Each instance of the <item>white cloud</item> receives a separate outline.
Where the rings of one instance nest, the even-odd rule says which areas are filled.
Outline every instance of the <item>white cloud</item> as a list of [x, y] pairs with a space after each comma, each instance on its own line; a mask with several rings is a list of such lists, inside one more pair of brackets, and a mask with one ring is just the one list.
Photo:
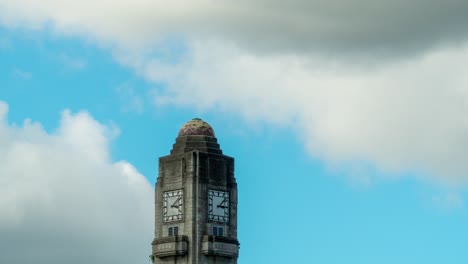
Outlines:
[[156, 83], [166, 82], [168, 88], [157, 93], [156, 103], [184, 105], [210, 110], [217, 109], [241, 114], [248, 120], [290, 126], [302, 137], [310, 153], [332, 165], [349, 166], [355, 163], [396, 174], [406, 171], [422, 172], [428, 178], [448, 184], [464, 184], [467, 180], [468, 121], [466, 117], [468, 94], [467, 65], [468, 1], [375, 1], [365, 0], [343, 1], [289, 1], [286, 5], [279, 1], [215, 1], [211, 0], [185, 1], [138, 0], [130, 2], [125, 0], [109, 1], [42, 1], [24, 0], [12, 1], [0, 0], [0, 23], [10, 27], [51, 28], [60, 34], [84, 36], [112, 50], [119, 62], [132, 67], [142, 76]]
[[28, 71], [23, 70], [18, 68], [17, 68], [13, 70], [12, 75], [14, 78], [24, 80], [28, 80], [32, 78], [32, 73]]
[[454, 210], [461, 209], [464, 207], [464, 203], [462, 198], [459, 193], [452, 192], [448, 192], [448, 193], [441, 195], [437, 195], [433, 196], [432, 202], [436, 208], [446, 211], [450, 211]]
[[58, 56], [59, 61], [65, 66], [72, 69], [77, 70], [81, 70], [87, 67], [87, 61], [83, 58], [71, 56], [65, 53], [63, 53]]
[[73, 114], [68, 111], [63, 112], [59, 129], [51, 133], [44, 131], [40, 124], [27, 120], [20, 126], [9, 124], [7, 120], [7, 107], [5, 103], [0, 102], [0, 234], [0, 262], [12, 264], [19, 263], [127, 263], [148, 261], [152, 231], [153, 212], [152, 203], [153, 198], [152, 189], [148, 182], [132, 165], [125, 161], [111, 162], [109, 155], [109, 134], [114, 134], [113, 129], [102, 125], [85, 112]]
[[167, 93], [157, 96], [156, 101], [208, 109], [220, 109], [241, 114], [248, 120], [270, 122], [295, 128], [304, 140], [310, 153], [327, 161], [331, 164], [343, 164], [351, 162], [367, 162], [386, 172], [417, 171], [427, 173], [433, 179], [448, 183], [463, 183], [468, 179], [467, 147], [468, 143], [468, 79], [464, 73], [468, 71], [468, 47], [439, 50], [419, 58], [397, 63], [378, 65], [356, 65], [300, 56], [261, 56], [250, 54], [225, 43], [201, 43], [195, 42], [189, 55], [178, 64], [170, 65], [154, 60], [146, 63], [126, 61], [134, 66], [140, 74], [153, 81], [164, 81], [168, 83]]
[[144, 101], [142, 97], [136, 92], [134, 87], [130, 81], [127, 81], [117, 87], [116, 91], [120, 98], [121, 104], [122, 105], [121, 110], [124, 112], [134, 112], [139, 114], [143, 113], [144, 109]]

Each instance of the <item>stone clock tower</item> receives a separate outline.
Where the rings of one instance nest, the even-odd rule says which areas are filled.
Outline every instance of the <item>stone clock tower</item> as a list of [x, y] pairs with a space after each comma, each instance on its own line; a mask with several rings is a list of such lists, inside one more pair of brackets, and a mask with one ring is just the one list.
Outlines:
[[237, 239], [237, 186], [234, 174], [234, 158], [223, 155], [212, 128], [209, 124], [200, 119], [196, 118], [183, 125], [169, 155], [159, 158], [159, 175], [156, 183], [155, 196], [155, 237], [152, 243], [152, 253], [151, 258], [154, 264], [236, 264], [239, 250], [239, 243]]

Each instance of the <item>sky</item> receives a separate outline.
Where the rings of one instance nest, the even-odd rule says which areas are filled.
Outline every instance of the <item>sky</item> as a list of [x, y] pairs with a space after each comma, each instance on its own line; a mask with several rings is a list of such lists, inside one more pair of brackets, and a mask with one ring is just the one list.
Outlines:
[[287, 263], [360, 264], [429, 263], [467, 263], [466, 239], [468, 235], [468, 63], [468, 2], [457, 0], [437, 1], [305, 0], [221, 0], [164, 1], [156, 0], [73, 1], [69, 0], [0, 0], [0, 264], [42, 263], [55, 264], [149, 263], [154, 219], [154, 186], [157, 176], [158, 157], [168, 155], [180, 127], [188, 120], [199, 117], [211, 124], [224, 153], [235, 158], [239, 197], [238, 224], [240, 247], [239, 264]]

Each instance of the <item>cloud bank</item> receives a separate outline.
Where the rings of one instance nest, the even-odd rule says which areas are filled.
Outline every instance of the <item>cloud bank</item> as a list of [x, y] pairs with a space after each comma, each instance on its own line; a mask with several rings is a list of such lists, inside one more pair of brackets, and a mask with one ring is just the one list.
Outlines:
[[5, 102], [0, 103], [0, 262], [12, 264], [18, 263], [77, 263], [131, 263], [148, 261], [149, 247], [152, 237], [152, 188], [145, 178], [127, 161], [111, 162], [109, 155], [109, 141], [115, 133], [114, 129], [102, 125], [85, 112], [74, 114], [67, 110], [62, 113], [60, 125], [54, 133], [47, 133], [40, 124], [27, 120], [20, 126], [8, 123], [7, 116], [8, 108]]
[[208, 39], [213, 38], [232, 41], [244, 48], [262, 53], [307, 52], [315, 53], [324, 51], [344, 53], [357, 51], [362, 54], [372, 51], [396, 53], [403, 51], [420, 51], [438, 44], [465, 39], [468, 33], [467, 24], [468, 2], [459, 0], [435, 1], [414, 0], [410, 1], [335, 0], [331, 1], [311, 0], [313, 1], [295, 0], [286, 2], [277, 0], [231, 1], [200, 0], [190, 1], [135, 0], [93, 1], [22, 0], [14, 1], [1, 0], [0, 5], [0, 21], [7, 25], [34, 28], [49, 27], [66, 34], [82, 34], [95, 39], [112, 42], [119, 45], [124, 44], [152, 45], [166, 35], [186, 37], [192, 39]]
[[0, 1], [0, 24], [14, 28], [50, 29], [60, 34], [84, 37], [110, 49], [120, 63], [131, 67], [141, 76], [156, 83], [164, 83], [166, 88], [155, 91], [155, 103], [183, 105], [208, 111], [217, 109], [240, 114], [247, 120], [292, 127], [305, 143], [310, 154], [332, 165], [365, 164], [391, 174], [418, 172], [424, 179], [451, 184], [465, 184], [468, 179], [468, 159], [467, 86], [468, 32], [468, 1], [376, 1], [364, 0], [342, 1], [262, 1], [214, 1], [210, 0], [186, 1], [151, 1], [147, 0], [127, 1], [20, 1]]
[[430, 53], [418, 60], [390, 64], [372, 69], [357, 66], [352, 68], [345, 64], [295, 56], [264, 57], [246, 54], [236, 48], [213, 46], [198, 43], [193, 45], [192, 56], [180, 64], [169, 66], [156, 61], [148, 63], [140, 70], [148, 79], [166, 81], [169, 85], [168, 90], [156, 98], [157, 102], [191, 106], [206, 109], [221, 109], [227, 112], [237, 112], [253, 122], [267, 121], [281, 125], [294, 127], [302, 137], [312, 155], [318, 156], [333, 164], [344, 164], [350, 162], [368, 162], [387, 172], [415, 171], [424, 172], [433, 179], [451, 183], [462, 183], [467, 178], [468, 164], [467, 156], [468, 136], [468, 79], [464, 73], [468, 71], [468, 47]]

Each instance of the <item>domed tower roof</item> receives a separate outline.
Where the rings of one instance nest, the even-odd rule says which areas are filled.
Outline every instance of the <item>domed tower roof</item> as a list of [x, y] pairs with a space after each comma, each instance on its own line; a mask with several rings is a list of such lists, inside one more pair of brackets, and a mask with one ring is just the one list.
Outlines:
[[218, 154], [222, 154], [222, 150], [217, 142], [213, 128], [206, 122], [199, 118], [194, 118], [183, 125], [179, 131], [178, 136], [172, 150], [171, 149], [171, 154], [180, 154], [185, 153], [196, 150], [200, 152]]
[[183, 125], [179, 131], [178, 136], [179, 137], [184, 136], [188, 136], [197, 135], [215, 137], [215, 134], [213, 128], [206, 122], [199, 118], [194, 118]]

